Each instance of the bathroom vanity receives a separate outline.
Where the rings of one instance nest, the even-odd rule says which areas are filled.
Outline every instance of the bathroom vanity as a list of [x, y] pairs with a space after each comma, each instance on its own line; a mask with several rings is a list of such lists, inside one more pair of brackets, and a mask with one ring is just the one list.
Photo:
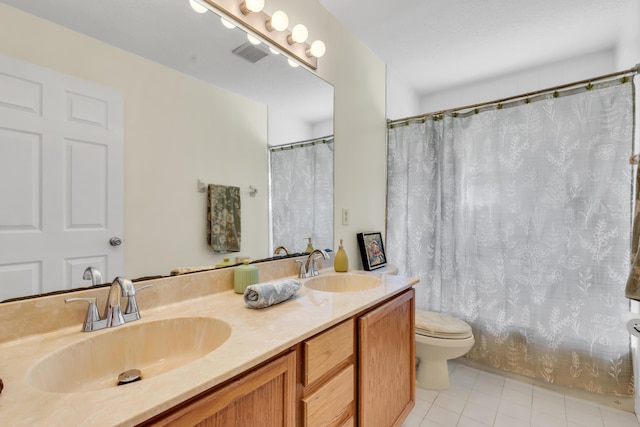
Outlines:
[[355, 426], [357, 418], [361, 426], [381, 427], [400, 425], [413, 407], [415, 399], [413, 335], [414, 291], [409, 289], [372, 310], [360, 313], [300, 343], [264, 364], [247, 371], [224, 386], [214, 388], [142, 424], [144, 426], [197, 425], [225, 426], [232, 425], [268, 426]]
[[[267, 309], [255, 310], [245, 308], [242, 296], [232, 291], [232, 268], [159, 279], [138, 298], [142, 319], [110, 330], [82, 333], [80, 328], [84, 315], [82, 308], [64, 304], [65, 295], [18, 302], [21, 306], [0, 305], [0, 321], [13, 323], [14, 330], [0, 335], [0, 375], [6, 387], [0, 397], [0, 425], [82, 425], [103, 426], [130, 425], [153, 426], [157, 425], [348, 426], [384, 426], [401, 425], [413, 406], [415, 389], [414, 302], [413, 279], [373, 272], [361, 275], [348, 273], [332, 280], [333, 271], [322, 270], [320, 277], [327, 283], [376, 279], [375, 283], [358, 290], [323, 290], [304, 285], [293, 299]], [[129, 359], [145, 365], [144, 352], [168, 352], [167, 361], [157, 361], [141, 367], [143, 380], [117, 387], [114, 379], [92, 378], [100, 369], [85, 359], [92, 359], [101, 366], [108, 365], [112, 359], [79, 352], [80, 348], [99, 348], [113, 356], [121, 352], [133, 354]], [[262, 282], [286, 275], [280, 263], [293, 261], [260, 264]], [[53, 308], [62, 318], [47, 327], [39, 323], [31, 329], [26, 325]], [[191, 337], [176, 346], [161, 344], [168, 336], [180, 341], [180, 334]], [[76, 360], [63, 369], [67, 384], [60, 384], [59, 371], [65, 359]], [[98, 293], [99, 304], [105, 290], [78, 291], [78, 294]], [[119, 329], [121, 338], [110, 345], [108, 341]], [[137, 349], [134, 340], [152, 340]], [[23, 314], [22, 329], [12, 316], [19, 316]], [[173, 347], [186, 348], [171, 354]], [[186, 332], [171, 336], [173, 330]], [[129, 367], [113, 366], [115, 371]]]

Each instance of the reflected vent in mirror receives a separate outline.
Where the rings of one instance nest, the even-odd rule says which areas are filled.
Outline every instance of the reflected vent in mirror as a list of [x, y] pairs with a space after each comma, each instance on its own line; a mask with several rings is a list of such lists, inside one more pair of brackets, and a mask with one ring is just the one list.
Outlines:
[[232, 53], [239, 56], [244, 59], [252, 63], [255, 63], [263, 58], [269, 54], [267, 53], [261, 45], [254, 45], [249, 42], [246, 42], [233, 50]]

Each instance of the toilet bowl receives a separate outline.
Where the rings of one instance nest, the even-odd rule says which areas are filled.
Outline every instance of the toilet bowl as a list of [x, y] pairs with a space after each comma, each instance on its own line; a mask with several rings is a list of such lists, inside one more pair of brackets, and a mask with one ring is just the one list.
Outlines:
[[444, 390], [450, 388], [449, 375], [447, 361], [464, 355], [470, 350], [475, 342], [470, 325], [459, 319], [440, 313], [416, 310], [415, 325], [416, 356], [418, 360], [416, 379], [416, 385], [421, 388], [432, 390]]

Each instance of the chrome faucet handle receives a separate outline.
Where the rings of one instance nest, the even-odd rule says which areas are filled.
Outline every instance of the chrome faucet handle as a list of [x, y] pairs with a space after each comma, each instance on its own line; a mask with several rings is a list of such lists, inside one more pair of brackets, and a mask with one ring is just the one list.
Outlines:
[[106, 326], [106, 322], [100, 318], [96, 303], [96, 298], [92, 297], [82, 298], [79, 297], [75, 298], [69, 298], [65, 299], [65, 303], [68, 303], [78, 301], [83, 301], [88, 302], [88, 308], [83, 325], [81, 330], [84, 332], [94, 331], [95, 330], [102, 329]]
[[299, 277], [300, 278], [305, 278], [309, 277], [305, 266], [305, 261], [301, 260], [295, 260], [295, 262], [300, 264]]
[[313, 258], [312, 257], [310, 264], [309, 273], [311, 277], [314, 277], [319, 275], [318, 267], [316, 261], [316, 260], [324, 258], [321, 256], [317, 256]]
[[310, 266], [308, 273], [312, 277], [318, 276], [319, 274], [317, 263], [316, 261], [320, 259], [324, 259], [324, 257], [319, 255], [311, 259]]
[[136, 298], [136, 293], [144, 289], [154, 286], [153, 284], [147, 284], [134, 289], [134, 293], [128, 297], [128, 300], [124, 315], [125, 322], [129, 322], [137, 320], [141, 318]]

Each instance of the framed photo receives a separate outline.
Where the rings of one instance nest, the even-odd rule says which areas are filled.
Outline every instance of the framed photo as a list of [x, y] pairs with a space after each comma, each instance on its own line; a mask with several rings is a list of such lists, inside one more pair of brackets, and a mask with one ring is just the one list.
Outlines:
[[363, 266], [366, 271], [374, 270], [382, 267], [386, 265], [386, 256], [383, 244], [382, 236], [380, 232], [374, 232], [370, 233], [358, 233], [357, 236]]

